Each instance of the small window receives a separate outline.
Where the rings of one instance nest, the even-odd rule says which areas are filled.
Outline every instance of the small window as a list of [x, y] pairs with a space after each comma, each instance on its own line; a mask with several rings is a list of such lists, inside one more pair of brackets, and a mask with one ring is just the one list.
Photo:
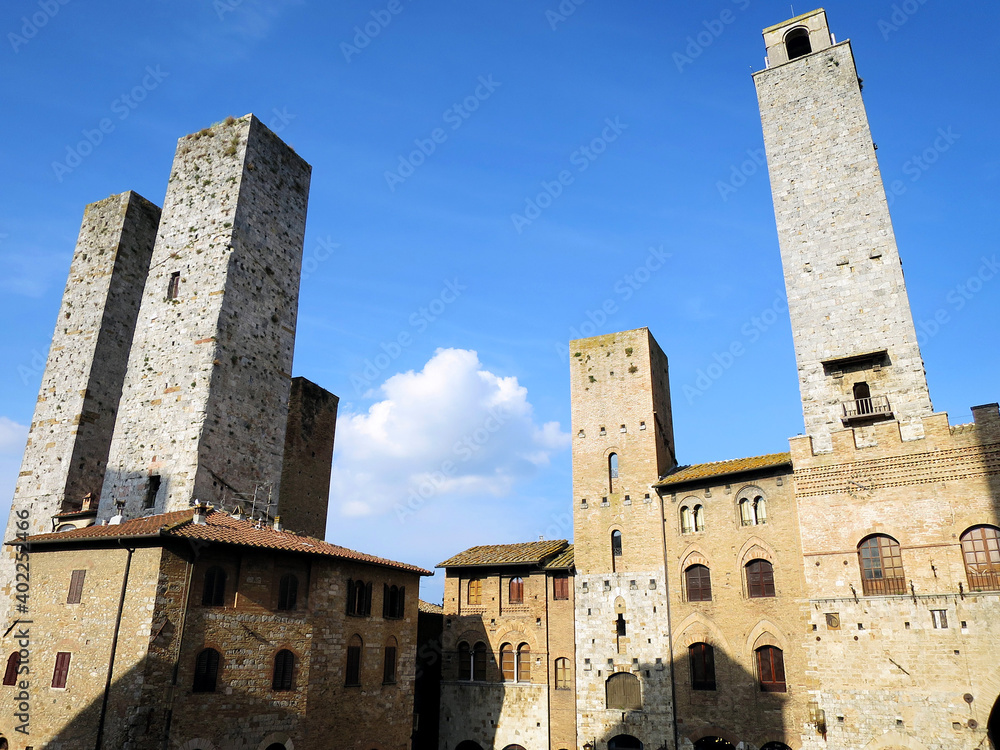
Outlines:
[[785, 37], [785, 41], [787, 56], [790, 61], [811, 53], [811, 45], [808, 30], [800, 27], [789, 32]]
[[569, 600], [569, 575], [557, 575], [553, 577], [553, 598], [556, 600]]
[[752, 561], [746, 565], [746, 574], [748, 595], [752, 598], [775, 597], [775, 590], [773, 572], [773, 566], [766, 560], [759, 559]]
[[704, 565], [699, 564], [690, 566], [686, 569], [685, 574], [688, 601], [692, 602], [701, 601], [711, 601], [712, 597], [710, 575], [710, 571], [708, 567]]
[[705, 516], [703, 506], [697, 504], [693, 509], [694, 530], [697, 532], [704, 531], [705, 525]]
[[509, 604], [523, 604], [524, 596], [524, 583], [522, 578], [518, 577], [516, 578], [512, 578], [509, 583]]
[[472, 679], [472, 652], [468, 643], [463, 641], [458, 644], [458, 679], [467, 681]]
[[555, 689], [571, 689], [571, 678], [568, 659], [563, 657], [555, 659]]
[[347, 650], [347, 659], [345, 677], [345, 686], [359, 686], [361, 682], [361, 672], [363, 643], [361, 637], [356, 634], [349, 639]]
[[220, 658], [219, 652], [211, 648], [201, 650], [196, 659], [194, 679], [192, 688], [193, 692], [216, 692]]
[[739, 500], [740, 521], [742, 526], [751, 526], [760, 525], [766, 523], [766, 504], [764, 496], [758, 492], [752, 492], [748, 495], [743, 497]]
[[619, 477], [619, 465], [617, 453], [610, 453], [608, 460], [609, 484], [609, 492], [614, 492], [614, 481]]
[[171, 273], [168, 283], [167, 298], [169, 300], [176, 300], [179, 296], [180, 274], [179, 270]]
[[611, 536], [612, 571], [618, 571], [620, 567], [619, 559], [622, 555], [622, 534], [620, 530], [613, 530]]
[[283, 691], [292, 690], [295, 655], [289, 650], [285, 649], [278, 652], [275, 657], [272, 684], [272, 689], [276, 691]]
[[71, 578], [69, 590], [67, 598], [67, 604], [77, 604], [81, 602], [82, 598], [82, 593], [86, 574], [86, 570], [74, 570], [71, 574]]
[[371, 612], [372, 586], [372, 582], [365, 582], [361, 580], [348, 579], [347, 594], [347, 614], [354, 616], [370, 616]]
[[509, 643], [505, 643], [501, 645], [500, 653], [501, 671], [503, 680], [508, 681], [515, 681], [516, 677], [516, 656], [514, 650], [513, 645]]
[[468, 604], [471, 606], [482, 606], [482, 579], [471, 579], [468, 583]]
[[5, 686], [13, 686], [17, 684], [17, 679], [21, 663], [20, 650], [15, 650], [10, 655], [7, 662], [4, 679], [2, 684]]
[[283, 611], [291, 611], [296, 610], [298, 581], [297, 577], [291, 573], [287, 573], [280, 578], [279, 585], [279, 592], [277, 609]]
[[475, 681], [485, 681], [486, 677], [487, 657], [487, 649], [485, 643], [481, 642], [477, 642], [473, 648], [472, 671], [472, 679]]
[[786, 692], [786, 686], [782, 650], [774, 646], [765, 646], [756, 650], [758, 667], [760, 688], [762, 692]]
[[210, 566], [205, 574], [203, 587], [202, 606], [223, 606], [225, 603], [226, 573], [220, 566]]
[[977, 591], [990, 590], [1000, 590], [1000, 529], [994, 526], [983, 525], [970, 528], [961, 535], [961, 544], [968, 582], [970, 589]]
[[403, 619], [404, 613], [405, 587], [400, 587], [393, 585], [384, 584], [383, 589], [383, 617], [387, 619]]
[[687, 506], [683, 506], [680, 511], [681, 515], [681, 532], [685, 534], [694, 532], [694, 516], [691, 508]]
[[948, 629], [947, 611], [945, 610], [931, 610], [932, 623], [934, 629]]
[[394, 637], [390, 637], [384, 649], [383, 684], [392, 684], [396, 683], [397, 656], [397, 642]]
[[697, 690], [716, 691], [716, 684], [714, 658], [714, 650], [712, 646], [706, 643], [696, 643], [689, 646], [689, 660], [691, 669], [692, 689]]
[[519, 645], [517, 652], [517, 681], [522, 682], [530, 682], [531, 676], [531, 654], [529, 644], [523, 643]]
[[71, 653], [67, 652], [57, 652], [51, 687], [56, 688], [66, 688], [71, 658]]
[[148, 479], [143, 508], [148, 509], [155, 507], [156, 498], [161, 486], [161, 477], [158, 475], [151, 475]]
[[907, 588], [902, 563], [901, 551], [897, 540], [885, 535], [874, 535], [865, 539], [858, 547], [859, 560], [862, 574], [862, 587], [865, 595], [905, 594]]

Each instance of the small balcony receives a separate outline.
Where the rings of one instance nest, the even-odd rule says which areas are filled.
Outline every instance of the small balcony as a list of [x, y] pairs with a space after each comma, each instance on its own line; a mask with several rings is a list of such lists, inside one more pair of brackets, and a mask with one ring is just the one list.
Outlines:
[[892, 419], [893, 413], [887, 397], [883, 396], [873, 396], [871, 397], [854, 399], [844, 403], [842, 420], [845, 425], [857, 423], [870, 422]]
[[905, 579], [900, 577], [894, 577], [874, 579], [870, 579], [862, 577], [863, 593], [866, 596], [899, 595], [908, 593]]

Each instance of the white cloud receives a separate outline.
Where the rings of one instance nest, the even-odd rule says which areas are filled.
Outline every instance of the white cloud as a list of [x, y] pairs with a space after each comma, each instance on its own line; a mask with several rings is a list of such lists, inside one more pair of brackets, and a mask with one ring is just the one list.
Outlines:
[[4, 416], [0, 416], [0, 530], [6, 528], [6, 522], [10, 505], [16, 485], [21, 460], [27, 439], [28, 427], [20, 424]]
[[540, 466], [548, 465], [551, 455], [569, 446], [569, 437], [556, 422], [537, 424], [525, 390], [514, 377], [500, 377], [484, 369], [475, 351], [439, 348], [420, 372], [409, 371], [391, 376], [379, 389], [384, 398], [371, 406], [366, 413], [342, 413], [338, 419], [335, 457], [330, 496], [334, 511], [349, 516], [394, 512], [402, 517], [441, 497], [461, 495], [505, 496], [519, 480], [530, 478]]
[[19, 459], [25, 447], [27, 437], [28, 427], [20, 424], [4, 416], [0, 416], [0, 456], [8, 457], [13, 456]]

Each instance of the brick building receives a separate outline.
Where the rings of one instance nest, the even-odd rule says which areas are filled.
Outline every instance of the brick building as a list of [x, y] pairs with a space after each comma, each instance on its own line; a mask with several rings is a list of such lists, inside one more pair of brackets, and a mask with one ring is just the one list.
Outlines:
[[[667, 358], [645, 328], [570, 342], [574, 517], [577, 746], [589, 750], [728, 750], [958, 750], [1000, 748], [1000, 411], [997, 403], [973, 407], [974, 424], [951, 425], [947, 415], [933, 410], [850, 41], [836, 42], [820, 9], [765, 29], [766, 67], [755, 74], [802, 397], [805, 434], [791, 439], [789, 452], [679, 466], [672, 427]], [[465, 724], [508, 721], [495, 702]], [[442, 718], [462, 704], [442, 690]], [[470, 634], [494, 615], [471, 611]], [[445, 604], [461, 612], [455, 581]], [[442, 741], [441, 750], [474, 748]]]

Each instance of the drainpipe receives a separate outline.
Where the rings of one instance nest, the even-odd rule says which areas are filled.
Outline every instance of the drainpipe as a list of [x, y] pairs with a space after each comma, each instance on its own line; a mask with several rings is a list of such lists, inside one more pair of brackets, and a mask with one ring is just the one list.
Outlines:
[[127, 554], [116, 618], [110, 653], [106, 680], [96, 735], [95, 750], [101, 750], [102, 746], [108, 703], [113, 677], [114, 665], [125, 599], [126, 595], [131, 562], [135, 548], [126, 547]]

